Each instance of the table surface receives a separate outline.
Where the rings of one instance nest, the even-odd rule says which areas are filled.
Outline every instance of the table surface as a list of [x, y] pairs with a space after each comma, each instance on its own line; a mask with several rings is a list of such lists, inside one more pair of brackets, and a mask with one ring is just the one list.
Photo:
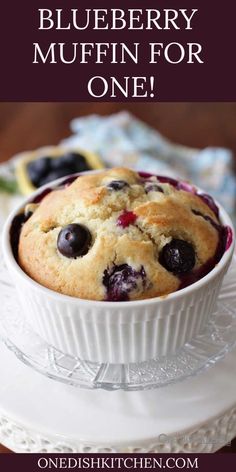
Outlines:
[[69, 123], [72, 118], [93, 113], [105, 115], [126, 109], [158, 130], [170, 139], [185, 145], [194, 147], [217, 146], [224, 146], [233, 150], [236, 156], [236, 103], [155, 103], [151, 104], [145, 103], [109, 103], [0, 103], [0, 161], [10, 158], [14, 153], [44, 145], [56, 144], [63, 138], [70, 134]]
[[[156, 128], [168, 138], [185, 145], [196, 147], [215, 146], [222, 146], [231, 148], [236, 157], [236, 103], [156, 103], [152, 104], [142, 103], [130, 103], [124, 104], [107, 102], [109, 103], [0, 103], [0, 162], [8, 159], [17, 152], [49, 144], [56, 144], [63, 138], [70, 134], [69, 123], [72, 118], [93, 113], [105, 115], [125, 109], [129, 111], [152, 126]], [[229, 453], [236, 452], [236, 438], [231, 444], [219, 451]], [[0, 453], [12, 452], [0, 445]]]

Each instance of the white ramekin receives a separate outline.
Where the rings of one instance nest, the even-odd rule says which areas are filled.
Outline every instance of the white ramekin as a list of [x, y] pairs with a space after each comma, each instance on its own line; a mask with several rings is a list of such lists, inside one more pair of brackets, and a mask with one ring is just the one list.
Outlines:
[[[233, 254], [235, 238], [232, 221], [222, 207], [218, 204], [220, 211], [220, 218], [223, 225], [230, 226], [233, 232], [233, 242], [214, 269], [204, 277], [190, 286], [164, 297], [160, 297], [139, 301], [117, 302], [88, 301], [60, 294], [42, 286], [27, 276], [14, 259], [10, 242], [10, 230], [13, 219], [27, 203], [38, 194], [42, 192], [42, 187], [15, 210], [10, 215], [5, 225], [3, 233], [3, 245], [4, 257], [17, 291], [24, 315], [34, 331], [49, 343], [65, 353], [77, 356], [81, 359], [96, 362], [123, 363], [138, 362], [173, 353], [203, 330], [209, 316], [213, 313], [223, 278], [230, 264]], [[59, 184], [61, 179], [51, 184], [50, 188]]]

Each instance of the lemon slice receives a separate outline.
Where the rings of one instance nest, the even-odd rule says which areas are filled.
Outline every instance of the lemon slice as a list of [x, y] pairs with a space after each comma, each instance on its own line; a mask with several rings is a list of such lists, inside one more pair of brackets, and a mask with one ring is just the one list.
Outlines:
[[28, 174], [27, 167], [30, 162], [44, 156], [49, 156], [53, 158], [57, 158], [65, 153], [70, 152], [76, 152], [83, 155], [89, 167], [93, 170], [99, 169], [103, 169], [104, 167], [97, 154], [83, 149], [75, 148], [65, 148], [58, 146], [46, 146], [38, 149], [34, 151], [30, 151], [21, 153], [16, 156], [17, 160], [16, 169], [16, 176], [20, 192], [25, 195], [29, 195], [36, 190], [36, 188], [30, 179]]

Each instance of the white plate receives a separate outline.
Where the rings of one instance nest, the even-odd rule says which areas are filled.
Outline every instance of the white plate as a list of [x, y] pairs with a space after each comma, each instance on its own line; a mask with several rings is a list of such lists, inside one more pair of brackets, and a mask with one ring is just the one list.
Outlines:
[[27, 367], [14, 356], [4, 345], [0, 342], [0, 442], [16, 452], [53, 453], [115, 453], [186, 453], [213, 452], [227, 444], [236, 434], [236, 349], [210, 369], [197, 376], [180, 383], [155, 390], [129, 392], [79, 389], [52, 380]]

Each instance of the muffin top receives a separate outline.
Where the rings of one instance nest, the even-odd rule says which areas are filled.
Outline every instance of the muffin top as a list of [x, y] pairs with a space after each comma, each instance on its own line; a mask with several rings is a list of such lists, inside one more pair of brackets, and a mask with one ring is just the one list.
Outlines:
[[123, 301], [149, 298], [166, 295], [194, 282], [211, 270], [222, 255], [222, 227], [219, 223], [217, 209], [210, 197], [198, 194], [196, 189], [187, 184], [166, 178], [147, 175], [123, 168], [115, 168], [102, 172], [80, 176], [69, 185], [51, 191], [40, 203], [28, 205], [25, 210], [27, 221], [23, 224], [19, 240], [18, 261], [23, 270], [33, 279], [44, 286], [60, 293], [85, 299], [96, 300]]

